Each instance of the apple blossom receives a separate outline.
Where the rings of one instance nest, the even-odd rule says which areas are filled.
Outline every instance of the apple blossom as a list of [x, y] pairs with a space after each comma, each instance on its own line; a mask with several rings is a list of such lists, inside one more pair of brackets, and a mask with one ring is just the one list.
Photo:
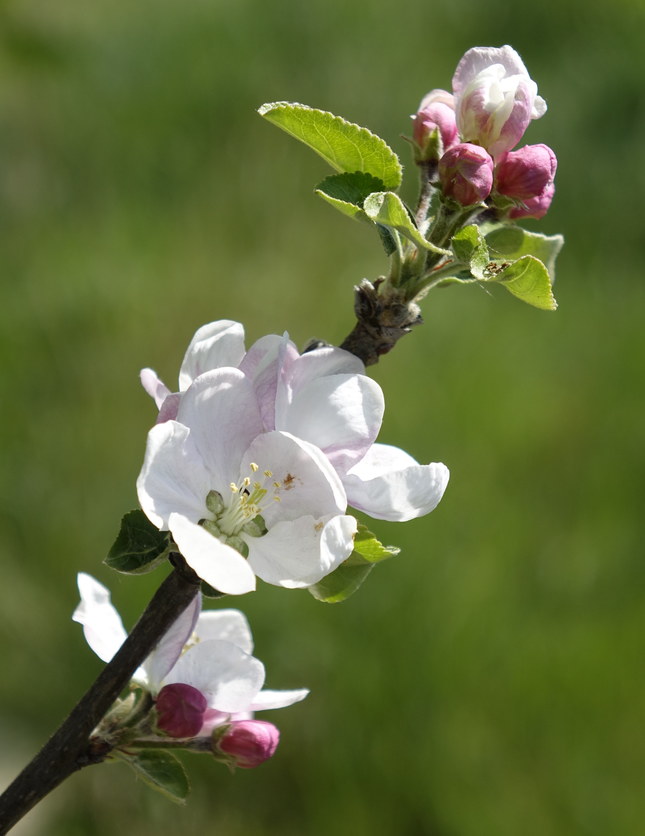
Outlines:
[[[245, 354], [242, 325], [234, 331], [232, 322], [205, 325], [197, 331], [186, 354], [182, 368], [197, 366], [190, 354], [204, 334], [235, 333], [237, 356], [243, 355], [239, 366], [255, 392], [264, 431], [289, 433], [321, 450], [341, 481], [349, 504], [375, 518], [397, 521], [405, 521], [429, 513], [440, 502], [450, 474], [444, 464], [437, 463], [422, 465], [397, 448], [375, 442], [383, 420], [384, 397], [377, 383], [365, 375], [363, 363], [351, 353], [332, 346], [324, 346], [301, 354], [287, 336], [269, 335], [260, 339]], [[187, 391], [173, 403], [177, 411]], [[214, 364], [220, 361], [214, 351], [209, 358]], [[180, 422], [188, 420], [185, 412], [177, 417]]]
[[521, 58], [513, 48], [507, 45], [500, 48], [476, 47], [468, 50], [459, 62], [453, 78], [453, 88], [457, 123], [462, 141], [480, 144], [497, 160], [519, 142], [531, 120], [541, 117], [546, 111], [546, 102], [537, 93], [537, 86], [530, 76]]
[[[252, 655], [253, 641], [247, 620], [241, 611], [230, 609], [201, 612], [201, 597], [199, 594], [162, 638], [154, 650], [133, 676], [133, 681], [150, 692], [155, 700], [159, 727], [173, 737], [209, 736], [215, 726], [235, 720], [251, 719], [254, 711], [288, 706], [305, 698], [308, 693], [307, 689], [280, 691], [262, 690], [265, 677], [264, 665]], [[105, 662], [109, 662], [122, 644], [127, 635], [119, 615], [111, 603], [109, 590], [88, 574], [78, 573], [78, 584], [81, 600], [72, 618], [83, 625], [84, 635], [92, 650]]]
[[553, 183], [557, 166], [557, 158], [551, 148], [544, 144], [525, 145], [516, 151], [511, 151], [502, 158], [495, 170], [495, 189], [501, 194], [524, 201], [541, 195], [547, 187]]
[[445, 153], [439, 161], [438, 172], [442, 190], [445, 197], [451, 198], [463, 206], [470, 206], [484, 201], [490, 194], [493, 182], [493, 160], [484, 148], [470, 143], [461, 143], [454, 146]]

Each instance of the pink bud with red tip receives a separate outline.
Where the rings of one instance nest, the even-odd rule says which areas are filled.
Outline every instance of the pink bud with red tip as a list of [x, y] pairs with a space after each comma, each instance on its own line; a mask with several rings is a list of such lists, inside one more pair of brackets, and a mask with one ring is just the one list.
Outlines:
[[192, 686], [180, 683], [163, 686], [158, 695], [156, 701], [157, 727], [166, 732], [169, 736], [177, 738], [190, 738], [198, 735], [202, 727], [204, 715], [207, 708], [207, 700], [201, 692]]
[[441, 185], [444, 196], [451, 198], [464, 206], [468, 206], [480, 203], [489, 196], [492, 188], [494, 163], [492, 158], [484, 148], [470, 143], [460, 143], [447, 151], [439, 161], [438, 172]]
[[279, 731], [272, 723], [258, 720], [242, 720], [232, 722], [228, 728], [216, 744], [219, 751], [231, 757], [236, 765], [242, 768], [255, 768], [273, 756], [279, 741]]

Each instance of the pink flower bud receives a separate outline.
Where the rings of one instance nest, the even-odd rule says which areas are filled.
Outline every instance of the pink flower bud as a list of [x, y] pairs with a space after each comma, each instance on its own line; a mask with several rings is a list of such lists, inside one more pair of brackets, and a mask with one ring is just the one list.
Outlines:
[[495, 182], [497, 191], [501, 194], [524, 201], [537, 197], [542, 194], [547, 186], [553, 182], [557, 166], [557, 159], [553, 151], [547, 146], [542, 144], [524, 146], [516, 151], [512, 151], [505, 155], [497, 167], [495, 174]]
[[181, 738], [195, 737], [202, 727], [204, 714], [207, 708], [207, 700], [199, 690], [187, 684], [177, 683], [165, 686], [161, 689], [156, 699], [157, 727], [172, 737]]
[[514, 207], [509, 211], [508, 215], [509, 219], [534, 218], [538, 219], [543, 217], [550, 207], [555, 191], [555, 187], [553, 183], [549, 183], [541, 194], [535, 197], [524, 200], [522, 207]]
[[232, 757], [236, 766], [243, 768], [252, 768], [258, 766], [273, 756], [279, 741], [279, 731], [272, 723], [258, 720], [242, 720], [232, 722], [217, 744], [220, 751]]
[[420, 150], [420, 160], [437, 160], [442, 154], [456, 143], [458, 139], [456, 120], [452, 95], [442, 90], [433, 90], [424, 97], [418, 111], [414, 117], [413, 137]]
[[537, 93], [537, 86], [530, 76], [518, 53], [508, 45], [500, 48], [476, 47], [467, 51], [458, 64], [453, 80], [457, 123], [462, 140], [481, 144], [496, 160], [514, 147], [522, 137], [531, 120], [541, 117], [546, 111], [546, 103]]
[[494, 164], [492, 159], [485, 149], [479, 146], [467, 143], [461, 143], [448, 150], [439, 161], [438, 172], [444, 196], [452, 198], [463, 206], [468, 206], [482, 202], [488, 197], [492, 189]]

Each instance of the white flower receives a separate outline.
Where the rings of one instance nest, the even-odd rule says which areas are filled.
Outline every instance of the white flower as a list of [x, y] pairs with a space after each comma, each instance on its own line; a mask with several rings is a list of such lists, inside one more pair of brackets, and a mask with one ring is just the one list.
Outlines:
[[[133, 680], [156, 696], [166, 686], [181, 683], [196, 689], [205, 697], [208, 708], [201, 734], [209, 733], [213, 727], [231, 718], [240, 719], [250, 716], [254, 711], [287, 706], [306, 698], [308, 689], [284, 691], [262, 690], [265, 678], [265, 669], [261, 662], [252, 656], [253, 640], [247, 620], [241, 611], [230, 609], [201, 612], [201, 598], [199, 594], [161, 639], [158, 645], [133, 676]], [[84, 635], [91, 649], [105, 662], [110, 662], [127, 636], [119, 614], [111, 603], [109, 590], [88, 574], [80, 573], [77, 579], [81, 600], [72, 617], [83, 625]]]
[[496, 161], [519, 142], [531, 120], [541, 117], [547, 110], [546, 102], [537, 93], [537, 85], [531, 78], [521, 58], [513, 48], [507, 45], [500, 48], [476, 47], [468, 50], [459, 62], [453, 78], [453, 87], [457, 124], [462, 141], [481, 144]]
[[[244, 354], [244, 333], [241, 325], [226, 320], [205, 325], [197, 331], [184, 357], [180, 387], [188, 388], [191, 378], [186, 370], [204, 371], [207, 363], [216, 368], [240, 356], [239, 367], [251, 383], [256, 394], [263, 430], [288, 432], [323, 451], [341, 479], [350, 505], [375, 518], [403, 521], [424, 515], [434, 509], [444, 493], [449, 477], [449, 470], [441, 462], [422, 465], [398, 448], [375, 443], [383, 419], [384, 397], [378, 384], [365, 375], [363, 363], [351, 353], [335, 347], [323, 347], [300, 355], [295, 345], [285, 336], [271, 335], [261, 338]], [[173, 407], [176, 418], [180, 395], [170, 395], [166, 402], [161, 401], [160, 421], [165, 420]], [[144, 374], [157, 381], [156, 373], [145, 369]], [[152, 386], [145, 387], [152, 394]]]
[[169, 530], [185, 560], [203, 580], [224, 593], [242, 594], [255, 588], [255, 574], [267, 582], [292, 588], [313, 585], [345, 560], [352, 553], [356, 519], [345, 515], [347, 500], [341, 481], [325, 455], [314, 445], [286, 431], [264, 431], [260, 405], [251, 381], [239, 369], [224, 367], [200, 374], [181, 396], [176, 419], [157, 424], [149, 433], [145, 459], [137, 484], [139, 501], [146, 515], [161, 530]]

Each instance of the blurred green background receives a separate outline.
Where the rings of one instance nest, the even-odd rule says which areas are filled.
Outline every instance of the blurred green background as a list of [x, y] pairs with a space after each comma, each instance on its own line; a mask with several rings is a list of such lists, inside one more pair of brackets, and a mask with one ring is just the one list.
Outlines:
[[[336, 213], [311, 193], [328, 170], [322, 161], [253, 113], [263, 101], [288, 99], [331, 110], [381, 133], [408, 163], [409, 115], [428, 88], [449, 86], [455, 63], [469, 46], [511, 44], [521, 53], [550, 108], [525, 139], [552, 145], [559, 158], [556, 199], [547, 218], [531, 227], [568, 238], [558, 266], [558, 313], [540, 313], [503, 294], [453, 288], [433, 293], [424, 306], [425, 323], [372, 371], [388, 397], [382, 440], [403, 446], [420, 459], [446, 461], [453, 475], [444, 500], [431, 516], [405, 525], [374, 523], [380, 539], [403, 546], [402, 556], [377, 568], [357, 595], [343, 605], [321, 605], [307, 594], [266, 587], [238, 602], [250, 619], [271, 688], [311, 687], [307, 701], [273, 716], [284, 736], [275, 759], [258, 770], [231, 774], [203, 758], [185, 757], [194, 788], [187, 808], [177, 808], [136, 781], [123, 765], [101, 765], [72, 777], [14, 832], [66, 836], [205, 832], [233, 836], [397, 834], [404, 836], [636, 836], [645, 832], [645, 569], [643, 542], [645, 299], [643, 264], [645, 6], [631, 0], [518, 4], [461, 0], [349, 3], [344, 0], [184, 0], [4, 1], [0, 6], [1, 434], [0, 777], [7, 782], [36, 750], [101, 668], [70, 616], [77, 600], [75, 572], [88, 571], [109, 585], [127, 626], [133, 623], [163, 575], [120, 577], [100, 565], [123, 513], [136, 505], [134, 485], [155, 408], [137, 384], [139, 367], [150, 364], [171, 384], [193, 330], [214, 318], [243, 320], [249, 341], [287, 329], [300, 346], [313, 335], [337, 342], [352, 328], [352, 283], [387, 270], [374, 233]], [[406, 196], [413, 198], [416, 175], [409, 164]]]

